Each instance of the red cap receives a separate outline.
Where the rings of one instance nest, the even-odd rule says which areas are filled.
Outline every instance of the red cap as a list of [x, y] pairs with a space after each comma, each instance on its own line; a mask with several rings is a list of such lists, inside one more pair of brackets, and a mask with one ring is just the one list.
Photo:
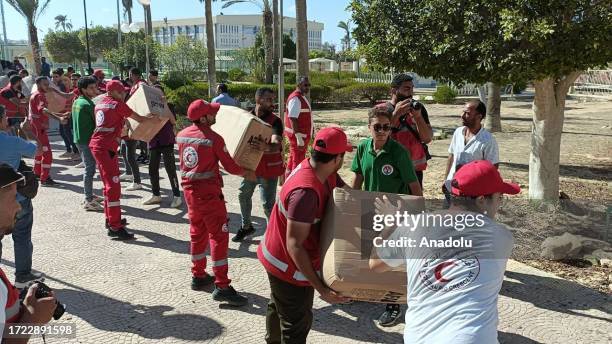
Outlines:
[[94, 76], [98, 78], [103, 78], [105, 75], [104, 71], [101, 69], [96, 69], [93, 73]]
[[320, 152], [334, 155], [352, 151], [352, 146], [348, 140], [346, 135], [342, 129], [343, 128], [332, 126], [334, 127], [329, 127], [323, 128], [317, 132], [313, 144], [313, 149]]
[[220, 108], [220, 104], [216, 103], [209, 103], [203, 100], [199, 99], [194, 101], [190, 104], [187, 113], [187, 118], [193, 121], [197, 120], [206, 115], [216, 115]]
[[520, 188], [518, 184], [504, 182], [497, 168], [489, 160], [476, 160], [462, 166], [455, 174], [451, 184], [452, 188], [451, 192], [457, 196], [464, 196], [473, 197], [489, 195], [496, 193], [510, 194], [514, 195], [520, 193]]
[[125, 89], [121, 81], [117, 80], [112, 80], [106, 83], [106, 91], [108, 92], [112, 91], [125, 92]]

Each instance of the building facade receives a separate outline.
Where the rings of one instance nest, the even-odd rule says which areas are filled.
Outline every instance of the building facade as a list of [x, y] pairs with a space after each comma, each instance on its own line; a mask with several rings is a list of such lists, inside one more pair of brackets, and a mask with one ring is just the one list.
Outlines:
[[[215, 44], [215, 48], [220, 51], [227, 50], [235, 50], [254, 46], [256, 35], [263, 30], [263, 15], [218, 15], [213, 17]], [[184, 35], [190, 38], [205, 41], [206, 37], [205, 24], [205, 17], [194, 17], [196, 18], [171, 19], [156, 21], [152, 21], [153, 31], [153, 39], [162, 45], [169, 45], [173, 43], [179, 35]], [[322, 32], [324, 28], [323, 23], [312, 21], [308, 21], [308, 44], [309, 50], [320, 50], [322, 46]], [[283, 31], [295, 41], [297, 37], [295, 18], [285, 17], [283, 23]], [[136, 24], [144, 28], [144, 23], [140, 22]]]

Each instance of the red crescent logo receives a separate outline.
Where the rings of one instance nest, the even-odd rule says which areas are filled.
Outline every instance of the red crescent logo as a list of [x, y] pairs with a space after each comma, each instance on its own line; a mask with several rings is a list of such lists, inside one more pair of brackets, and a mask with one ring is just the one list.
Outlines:
[[435, 273], [435, 277], [437, 281], [444, 283], [452, 281], [452, 279], [446, 279], [442, 277], [442, 271], [445, 267], [449, 266], [453, 266], [456, 265], [455, 262], [451, 261], [447, 261], [442, 263], [441, 263], [435, 267], [434, 271]]

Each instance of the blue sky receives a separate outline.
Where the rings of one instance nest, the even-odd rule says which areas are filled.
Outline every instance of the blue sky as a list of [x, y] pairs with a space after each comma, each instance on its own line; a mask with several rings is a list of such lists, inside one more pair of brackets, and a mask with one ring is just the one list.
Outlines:
[[[329, 41], [340, 47], [340, 40], [343, 35], [342, 30], [337, 28], [338, 21], [350, 19], [350, 14], [346, 10], [349, 0], [307, 0], [308, 19], [323, 22], [325, 26], [323, 33], [323, 42]], [[49, 28], [53, 29], [55, 25], [54, 17], [59, 14], [66, 15], [76, 29], [84, 26], [82, 0], [51, 0], [46, 12], [40, 17], [37, 23], [39, 30], [40, 42]], [[192, 17], [204, 14], [204, 5], [197, 0], [151, 0], [151, 6], [153, 20], [160, 20], [166, 17], [170, 19]], [[115, 24], [117, 20], [116, 5], [116, 0], [86, 0], [88, 21], [96, 25], [103, 25], [107, 26]], [[27, 29], [25, 20], [5, 1], [4, 6], [7, 29], [7, 38], [12, 39], [27, 39]], [[221, 9], [222, 3], [213, 1], [213, 15], [217, 15], [221, 11], [225, 14], [253, 14], [259, 11], [258, 7], [252, 4], [237, 4], [225, 9]], [[137, 0], [133, 0], [134, 6], [133, 12], [134, 21], [143, 21], [143, 8]], [[295, 2], [291, 0], [284, 0], [284, 12], [286, 16], [295, 16]]]

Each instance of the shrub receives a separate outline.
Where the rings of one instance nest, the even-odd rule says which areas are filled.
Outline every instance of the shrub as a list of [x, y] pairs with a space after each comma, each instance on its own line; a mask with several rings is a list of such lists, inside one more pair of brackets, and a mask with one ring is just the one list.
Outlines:
[[186, 115], [188, 107], [190, 103], [197, 99], [201, 99], [210, 100], [208, 97], [208, 83], [197, 82], [192, 84], [179, 87], [175, 90], [171, 90], [166, 92], [166, 96], [169, 102], [174, 104], [177, 115]]
[[296, 72], [290, 71], [285, 71], [284, 74], [284, 80], [286, 84], [294, 85], [296, 81]]
[[229, 80], [236, 81], [244, 81], [244, 80], [247, 75], [248, 74], [241, 69], [239, 68], [233, 68], [228, 71], [228, 76]]
[[433, 95], [433, 98], [436, 103], [445, 104], [452, 104], [457, 95], [457, 93], [454, 89], [447, 85], [443, 85], [438, 87], [437, 88]]
[[348, 86], [336, 90], [333, 94], [332, 100], [345, 103], [366, 99], [373, 105], [385, 99], [389, 96], [389, 86], [384, 83], [355, 83]]
[[162, 77], [162, 82], [165, 86], [166, 89], [174, 90], [182, 86], [188, 85], [192, 83], [186, 76], [179, 72], [171, 71], [167, 73]]
[[228, 72], [222, 71], [217, 71], [215, 72], [216, 80], [218, 83], [225, 82], [228, 80]]

